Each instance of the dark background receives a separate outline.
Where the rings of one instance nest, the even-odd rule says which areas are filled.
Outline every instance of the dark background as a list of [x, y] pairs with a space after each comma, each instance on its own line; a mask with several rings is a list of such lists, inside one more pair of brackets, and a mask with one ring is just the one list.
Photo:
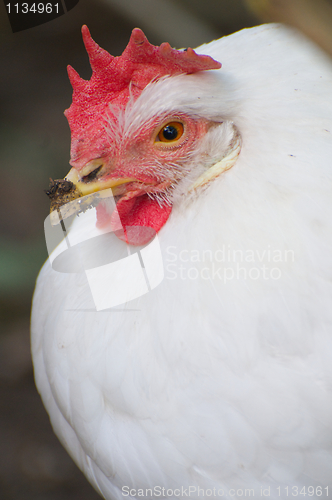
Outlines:
[[58, 442], [52, 431], [48, 418], [34, 385], [29, 343], [29, 319], [34, 283], [39, 270], [47, 256], [43, 230], [43, 223], [49, 211], [49, 203], [44, 191], [48, 186], [49, 178], [63, 178], [69, 170], [70, 131], [62, 111], [70, 106], [72, 90], [67, 76], [66, 65], [71, 64], [83, 78], [89, 79], [91, 72], [80, 34], [81, 24], [88, 24], [94, 40], [113, 55], [120, 55], [126, 46], [132, 29], [137, 26], [142, 27], [151, 43], [158, 44], [167, 41], [175, 47], [193, 47], [271, 18], [258, 10], [255, 14], [248, 9], [248, 4], [255, 4], [255, 0], [82, 0], [67, 14], [45, 24], [12, 34], [4, 5], [0, 3], [0, 500], [91, 500], [99, 498]]

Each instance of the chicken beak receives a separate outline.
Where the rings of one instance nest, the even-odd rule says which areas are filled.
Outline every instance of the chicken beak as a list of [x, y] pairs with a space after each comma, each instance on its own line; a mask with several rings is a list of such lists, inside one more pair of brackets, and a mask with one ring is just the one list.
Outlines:
[[123, 184], [136, 181], [136, 179], [132, 178], [113, 178], [101, 181], [97, 181], [83, 182], [82, 177], [74, 167], [69, 172], [65, 178], [65, 180], [72, 182], [75, 186], [78, 192], [80, 193], [79, 196], [84, 196], [99, 191], [110, 188], [115, 188]]
[[[48, 191], [45, 192], [49, 197], [51, 201], [50, 210], [52, 217], [52, 224], [58, 224], [60, 219], [51, 213], [55, 211], [59, 213], [61, 207], [61, 217], [66, 218], [73, 214], [81, 211], [85, 207], [89, 207], [93, 202], [93, 196], [87, 196], [100, 191], [111, 188], [113, 196], [117, 196], [116, 187], [131, 182], [136, 181], [136, 179], [130, 178], [111, 178], [113, 179], [91, 181], [85, 182], [82, 180], [83, 176], [73, 167], [65, 178], [53, 181], [52, 178]], [[69, 203], [85, 196], [84, 200], [79, 200], [78, 203]], [[100, 197], [103, 197], [101, 193]]]

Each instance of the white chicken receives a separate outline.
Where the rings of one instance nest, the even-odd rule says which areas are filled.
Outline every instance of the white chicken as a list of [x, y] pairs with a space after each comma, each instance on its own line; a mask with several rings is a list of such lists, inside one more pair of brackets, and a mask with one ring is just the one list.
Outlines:
[[[273, 499], [293, 497], [328, 498], [332, 491], [332, 61], [300, 33], [279, 25], [264, 25], [233, 34], [195, 49], [197, 54], [208, 55], [222, 63], [222, 68], [212, 59], [172, 50], [167, 45], [152, 49], [140, 31], [134, 30], [130, 44], [145, 48], [151, 57], [187, 58], [196, 68], [144, 69], [144, 61], [132, 59], [129, 45], [125, 54], [134, 75], [110, 96], [109, 80], [115, 87], [125, 69], [107, 71], [113, 59], [95, 44], [84, 27], [84, 38], [94, 72], [89, 84], [69, 70], [74, 89], [73, 105], [67, 113], [72, 131], [72, 169], [67, 177], [82, 195], [112, 188], [117, 204], [117, 214], [124, 226], [151, 226], [157, 235], [162, 255], [164, 280], [149, 292], [115, 307], [95, 307], [85, 273], [57, 272], [47, 260], [38, 278], [32, 309], [32, 350], [36, 383], [58, 438], [98, 492], [106, 499], [147, 498], [269, 497]], [[73, 229], [95, 235], [116, 228], [114, 214], [97, 206], [97, 221], [86, 212], [73, 223]], [[100, 253], [110, 256], [129, 243], [146, 245], [146, 239], [121, 235], [114, 246], [102, 245]], [[117, 285], [110, 274], [101, 292], [106, 295]]]

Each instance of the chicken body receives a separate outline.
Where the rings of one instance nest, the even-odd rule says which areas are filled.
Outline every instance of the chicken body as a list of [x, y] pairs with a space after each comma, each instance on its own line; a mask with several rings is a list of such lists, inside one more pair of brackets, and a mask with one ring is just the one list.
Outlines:
[[[144, 162], [144, 146], [136, 131], [179, 117], [203, 131], [188, 139], [188, 150], [184, 156], [158, 163], [160, 183], [172, 177], [174, 186], [160, 195], [171, 198], [172, 212], [158, 234], [164, 265], [164, 279], [154, 290], [120, 307], [96, 312], [85, 274], [57, 273], [47, 261], [38, 278], [32, 313], [32, 349], [37, 385], [57, 436], [92, 484], [107, 499], [150, 497], [235, 498], [246, 496], [284, 498], [301, 491], [313, 498], [325, 498], [332, 493], [332, 195], [332, 62], [302, 35], [279, 25], [267, 25], [243, 31], [196, 49], [222, 62], [222, 70], [164, 78], [148, 86], [119, 121], [117, 153], [125, 164], [129, 149], [138, 166]], [[239, 136], [243, 146], [235, 165], [205, 186], [192, 191], [191, 185], [231, 150]], [[83, 231], [95, 230], [95, 222], [83, 216], [74, 223]], [[157, 166], [150, 161], [151, 172], [155, 174]], [[107, 246], [105, 253], [117, 251]]]

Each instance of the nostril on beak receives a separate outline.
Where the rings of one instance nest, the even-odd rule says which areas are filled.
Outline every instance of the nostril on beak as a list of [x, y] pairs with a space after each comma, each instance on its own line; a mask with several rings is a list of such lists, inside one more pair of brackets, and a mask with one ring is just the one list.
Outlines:
[[92, 181], [96, 179], [98, 175], [98, 174], [103, 166], [103, 164], [101, 164], [91, 172], [88, 174], [82, 177], [81, 181], [87, 183]]

